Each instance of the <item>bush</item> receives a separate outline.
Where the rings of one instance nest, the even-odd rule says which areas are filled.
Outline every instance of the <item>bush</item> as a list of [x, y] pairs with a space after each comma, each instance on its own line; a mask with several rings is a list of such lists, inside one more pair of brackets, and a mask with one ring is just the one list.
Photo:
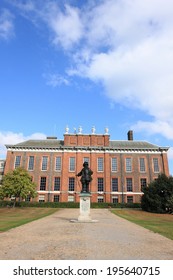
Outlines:
[[[79, 203], [75, 202], [27, 202], [21, 201], [23, 202], [16, 202], [16, 207], [34, 207], [59, 208], [78, 208], [80, 207]], [[139, 203], [127, 203], [123, 204], [119, 203], [115, 204], [111, 203], [91, 203], [91, 208], [141, 208], [141, 204]], [[11, 207], [13, 206], [13, 202], [9, 201], [0, 201], [0, 207]]]

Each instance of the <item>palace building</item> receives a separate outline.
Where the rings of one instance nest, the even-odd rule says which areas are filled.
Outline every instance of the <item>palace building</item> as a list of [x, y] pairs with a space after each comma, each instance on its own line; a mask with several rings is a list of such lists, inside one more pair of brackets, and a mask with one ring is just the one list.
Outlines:
[[[79, 194], [81, 190], [81, 185], [80, 178], [75, 175], [82, 169], [84, 161], [89, 162], [89, 167], [93, 170], [92, 181], [90, 184], [91, 202], [126, 203], [139, 203], [142, 195], [141, 188], [157, 178], [161, 172], [169, 176], [168, 158], [167, 157], [168, 147], [162, 147], [143, 141], [133, 141], [133, 131], [127, 132], [127, 140], [111, 140], [107, 128], [104, 134], [96, 134], [94, 126], [92, 130], [91, 134], [83, 134], [80, 126], [78, 133], [70, 133], [67, 127], [63, 139], [58, 141], [57, 137], [48, 137], [44, 140], [30, 140], [14, 145], [6, 145], [7, 153], [4, 174], [20, 166], [24, 168], [29, 172], [37, 186], [38, 196], [32, 200], [42, 202], [79, 202]], [[31, 200], [28, 196], [27, 200]]]

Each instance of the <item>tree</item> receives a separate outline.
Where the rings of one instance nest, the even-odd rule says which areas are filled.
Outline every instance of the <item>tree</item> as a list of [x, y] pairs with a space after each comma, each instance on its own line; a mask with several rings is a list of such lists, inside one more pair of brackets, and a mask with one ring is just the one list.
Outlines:
[[16, 200], [26, 199], [27, 196], [34, 197], [37, 195], [36, 188], [36, 186], [34, 182], [32, 182], [32, 178], [26, 170], [20, 167], [18, 167], [12, 172], [7, 173], [3, 178], [2, 184], [0, 188], [0, 196], [2, 199], [5, 198], [13, 198], [14, 202], [13, 207], [15, 207]]
[[147, 186], [142, 188], [143, 193], [144, 193], [142, 197], [141, 204], [142, 209], [149, 212], [164, 213], [170, 211], [172, 198], [173, 194], [173, 177], [171, 176], [167, 177], [165, 174], [160, 174], [157, 179], [153, 181]]

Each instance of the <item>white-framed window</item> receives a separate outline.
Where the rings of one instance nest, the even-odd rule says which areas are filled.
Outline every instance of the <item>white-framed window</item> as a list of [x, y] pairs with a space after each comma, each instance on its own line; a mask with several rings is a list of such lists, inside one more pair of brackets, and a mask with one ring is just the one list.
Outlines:
[[159, 173], [159, 165], [158, 158], [153, 158], [153, 165], [154, 171], [155, 173]]
[[111, 181], [111, 188], [112, 192], [118, 192], [118, 178], [112, 178]]
[[68, 197], [68, 202], [74, 202], [74, 196], [70, 195]]
[[140, 180], [141, 188], [142, 190], [142, 188], [147, 186], [147, 179], [145, 178], [141, 178]]
[[104, 178], [97, 178], [98, 188], [98, 192], [103, 192], [104, 190]]
[[104, 201], [104, 197], [102, 196], [98, 196], [97, 200], [99, 204], [100, 203], [103, 203]]
[[43, 156], [42, 159], [42, 171], [46, 171], [47, 170], [48, 162], [48, 156]]
[[40, 180], [40, 191], [45, 191], [46, 189], [46, 179], [48, 178], [44, 177], [41, 177]]
[[86, 162], [88, 162], [88, 166], [89, 164], [90, 166], [89, 157], [84, 157], [83, 159], [83, 163]]
[[145, 158], [140, 158], [139, 160], [140, 168], [140, 172], [145, 172], [146, 171], [145, 162]]
[[59, 157], [56, 157], [55, 162], [55, 170], [57, 171], [61, 171], [61, 157], [57, 156]]
[[30, 171], [34, 170], [34, 156], [29, 156], [28, 167], [29, 172]]
[[59, 195], [54, 195], [54, 202], [59, 202]]
[[31, 200], [31, 198], [29, 194], [25, 199], [26, 202], [30, 202]]
[[104, 168], [103, 163], [103, 157], [99, 157], [97, 160], [97, 168], [98, 172], [103, 172]]
[[69, 191], [74, 191], [75, 187], [75, 178], [74, 177], [70, 177], [69, 180], [69, 189], [68, 187]]
[[133, 196], [127, 196], [127, 203], [133, 203]]
[[126, 182], [127, 192], [132, 192], [133, 190], [132, 178], [126, 178]]
[[118, 197], [116, 196], [114, 197], [112, 197], [112, 203], [116, 204], [117, 202], [118, 204]]
[[15, 168], [20, 167], [21, 161], [21, 156], [16, 156], [15, 161]]
[[126, 158], [126, 172], [132, 172], [132, 158]]
[[75, 170], [75, 157], [70, 157], [69, 162], [69, 171], [74, 172]]
[[45, 195], [39, 195], [39, 202], [45, 202]]
[[54, 191], [60, 191], [60, 177], [54, 177]]
[[117, 164], [117, 158], [111, 158], [111, 171], [113, 172], [117, 172], [118, 169]]

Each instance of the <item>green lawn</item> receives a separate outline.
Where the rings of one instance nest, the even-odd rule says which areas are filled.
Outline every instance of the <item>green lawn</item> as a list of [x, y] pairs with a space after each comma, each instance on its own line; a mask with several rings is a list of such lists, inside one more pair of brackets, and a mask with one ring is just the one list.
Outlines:
[[17, 227], [24, 224], [31, 222], [31, 221], [36, 220], [49, 215], [59, 210], [56, 209], [58, 208], [0, 208], [0, 232], [6, 231], [12, 228]]
[[150, 213], [140, 210], [134, 209], [136, 210], [128, 209], [116, 209], [111, 212], [121, 217], [146, 228], [156, 233], [158, 233], [168, 238], [173, 240], [173, 215], [169, 214], [160, 214]]

